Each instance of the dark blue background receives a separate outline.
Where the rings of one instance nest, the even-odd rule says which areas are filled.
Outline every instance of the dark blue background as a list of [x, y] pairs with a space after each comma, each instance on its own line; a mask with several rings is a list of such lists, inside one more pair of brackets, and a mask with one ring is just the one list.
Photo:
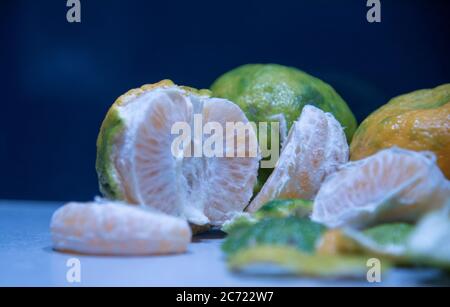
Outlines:
[[0, 6], [0, 69], [1, 102], [0, 139], [0, 198], [75, 200], [88, 200], [98, 193], [95, 169], [95, 141], [100, 124], [109, 106], [117, 96], [131, 88], [171, 77], [176, 83], [207, 88], [220, 74], [241, 64], [252, 62], [272, 62], [298, 67], [331, 83], [349, 104], [359, 121], [393, 96], [420, 88], [432, 87], [450, 81], [450, 52], [449, 1], [420, 1], [382, 0], [382, 24], [369, 24], [366, 20], [366, 0], [330, 1], [319, 0], [267, 1], [140, 1], [82, 0], [82, 24], [66, 23], [66, 0], [34, 1], [2, 0]]

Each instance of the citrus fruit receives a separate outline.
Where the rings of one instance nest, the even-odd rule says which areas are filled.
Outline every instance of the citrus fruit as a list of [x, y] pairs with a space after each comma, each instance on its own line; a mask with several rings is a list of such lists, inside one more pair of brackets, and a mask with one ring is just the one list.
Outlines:
[[339, 170], [328, 177], [322, 185], [314, 201], [312, 219], [317, 222], [322, 223], [332, 228], [344, 226], [363, 227], [382, 222], [414, 222], [429, 211], [441, 207], [450, 196], [450, 182], [445, 177], [435, 162], [436, 158], [432, 152], [419, 152], [401, 149], [395, 147], [382, 150], [376, 154], [365, 159], [345, 164]]
[[280, 156], [274, 170], [260, 191], [250, 204], [246, 211], [254, 212], [267, 202], [274, 199], [287, 199], [292, 198], [313, 199], [325, 177], [334, 172], [338, 166], [348, 161], [348, 147], [344, 132], [338, 121], [332, 115], [310, 105], [306, 105], [303, 109], [302, 113], [291, 129]]
[[446, 176], [450, 180], [450, 83], [433, 89], [421, 90], [400, 96], [393, 99], [366, 118], [358, 128], [351, 143], [350, 152], [351, 160], [358, 160], [373, 154], [381, 149], [388, 148], [395, 145], [402, 148], [419, 151], [426, 150], [434, 152], [437, 157], [437, 163]]
[[166, 213], [187, 219], [191, 223], [197, 225], [220, 225], [236, 212], [241, 212], [250, 200], [257, 173], [259, 158], [258, 153], [252, 155], [251, 140], [256, 138], [254, 130], [250, 129], [241, 134], [236, 129], [229, 133], [224, 128], [221, 137], [224, 143], [219, 156], [196, 155], [195, 146], [200, 145], [200, 150], [208, 140], [206, 131], [200, 130], [200, 135], [205, 138], [192, 138], [187, 146], [182, 147], [174, 145], [180, 136], [171, 132], [175, 124], [182, 123], [188, 124], [193, 137], [196, 132], [195, 118], [199, 116], [204, 126], [210, 123], [217, 123], [223, 128], [229, 123], [248, 123], [247, 118], [239, 107], [228, 100], [210, 97], [209, 91], [177, 86], [169, 80], [164, 80], [158, 83], [132, 90], [117, 99], [109, 110], [101, 127], [97, 142], [97, 158], [96, 167], [102, 193], [108, 198], [122, 200], [132, 204], [140, 204], [156, 208]]
[[298, 117], [305, 105], [313, 105], [327, 112], [332, 113], [344, 128], [348, 140], [350, 140], [356, 128], [356, 119], [345, 102], [330, 85], [296, 68], [273, 64], [247, 64], [234, 69], [219, 77], [210, 88], [215, 96], [226, 98], [236, 103], [244, 110], [250, 121], [259, 122], [263, 121], [268, 122], [279, 121], [282, 129], [282, 140], [286, 137], [291, 126]]
[[113, 255], [139, 255], [177, 253], [184, 252], [191, 239], [191, 231], [188, 223], [184, 220], [152, 210], [145, 209], [116, 202], [107, 202], [77, 203], [70, 203], [58, 209], [53, 215], [51, 221], [51, 231], [53, 246], [57, 250], [90, 254]]

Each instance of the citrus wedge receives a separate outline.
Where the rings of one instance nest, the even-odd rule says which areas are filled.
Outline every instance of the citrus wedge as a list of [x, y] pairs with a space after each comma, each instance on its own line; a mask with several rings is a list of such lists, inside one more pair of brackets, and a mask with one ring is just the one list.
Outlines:
[[430, 152], [415, 152], [394, 147], [383, 150], [374, 155], [359, 161], [349, 163], [341, 167], [338, 171], [327, 178], [321, 187], [314, 202], [312, 219], [331, 227], [351, 226], [356, 227], [363, 227], [382, 222], [412, 222], [416, 221], [427, 212], [443, 206], [445, 202], [450, 196], [450, 182], [446, 180], [442, 172], [437, 165], [435, 155]]
[[274, 170], [258, 194], [247, 208], [248, 212], [254, 212], [267, 202], [276, 199], [288, 199], [292, 198], [313, 199], [325, 177], [334, 172], [338, 166], [348, 161], [349, 151], [345, 135], [341, 126], [331, 113], [326, 113], [311, 105], [305, 105], [299, 118], [292, 127]]
[[118, 202], [102, 201], [103, 202], [79, 203], [70, 203], [60, 208], [53, 214], [51, 222], [51, 230], [53, 246], [57, 250], [89, 254], [112, 255], [140, 255], [178, 253], [184, 252], [191, 239], [191, 229], [185, 220], [167, 215], [156, 211], [127, 205]]
[[[126, 201], [133, 204], [141, 204], [156, 208], [166, 213], [187, 219], [191, 223], [197, 225], [220, 225], [236, 212], [241, 212], [249, 202], [256, 179], [259, 160], [258, 153], [252, 155], [249, 143], [257, 138], [253, 129], [247, 130], [245, 134], [238, 134], [237, 130], [230, 134], [225, 130], [227, 123], [248, 123], [247, 119], [239, 107], [227, 100], [209, 97], [209, 91], [176, 86], [173, 82], [165, 80], [156, 84], [143, 86], [139, 89], [132, 90], [119, 98], [110, 109], [102, 125], [97, 144], [97, 169], [101, 190], [106, 197]], [[197, 145], [201, 148], [209, 138], [201, 128], [200, 132], [204, 137], [199, 140], [193, 137], [196, 131], [194, 120], [196, 116], [201, 118], [201, 122], [205, 127], [209, 123], [219, 123], [223, 128], [223, 146], [222, 155], [210, 157], [203, 154], [198, 155], [194, 152]], [[175, 141], [181, 134], [172, 133], [175, 123], [187, 123], [191, 129], [192, 139], [191, 146], [185, 147], [175, 146]], [[240, 157], [236, 152], [244, 152]], [[236, 155], [229, 156], [230, 151]]]

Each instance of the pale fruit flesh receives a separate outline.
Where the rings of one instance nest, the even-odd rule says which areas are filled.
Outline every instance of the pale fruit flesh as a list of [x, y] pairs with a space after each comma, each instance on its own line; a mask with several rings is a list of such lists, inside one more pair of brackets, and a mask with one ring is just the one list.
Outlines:
[[180, 253], [185, 252], [191, 240], [191, 229], [185, 220], [170, 216], [162, 213], [120, 203], [106, 201], [108, 202], [74, 203], [69, 203], [57, 210], [53, 215], [51, 221], [51, 231], [53, 246], [56, 250], [85, 254], [108, 255], [146, 255]]
[[312, 217], [315, 221], [322, 223], [332, 228], [347, 226], [361, 228], [384, 222], [414, 222], [428, 212], [442, 207], [446, 199], [450, 198], [450, 182], [446, 180], [436, 163], [436, 158], [432, 152], [415, 152], [394, 147], [383, 150], [374, 155], [362, 160], [346, 164], [337, 172], [332, 175], [324, 182], [315, 199]]
[[[241, 212], [249, 202], [256, 179], [259, 157], [258, 153], [252, 155], [246, 145], [253, 139], [256, 140], [255, 132], [249, 129], [244, 136], [236, 137], [237, 133], [227, 135], [225, 129], [226, 123], [249, 122], [240, 108], [228, 100], [209, 97], [190, 92], [176, 86], [154, 88], [128, 100], [123, 104], [116, 106], [119, 115], [125, 124], [124, 132], [116, 140], [116, 155], [113, 160], [117, 175], [117, 181], [122, 190], [123, 200], [133, 204], [140, 204], [155, 208], [169, 214], [184, 218], [194, 225], [220, 225], [237, 212]], [[196, 116], [201, 119], [203, 125], [214, 122], [222, 124], [224, 141], [222, 153], [224, 157], [193, 156], [195, 145], [202, 147], [204, 143], [196, 144], [195, 138], [190, 146], [177, 151], [173, 155], [172, 146], [177, 134], [172, 131], [173, 125], [180, 122], [189, 123], [193, 138], [195, 131], [194, 119]], [[226, 157], [226, 151], [238, 151], [244, 147], [244, 157]], [[237, 139], [235, 144], [229, 145], [227, 138]], [[209, 136], [203, 135], [203, 143]]]
[[253, 213], [267, 202], [274, 199], [289, 199], [294, 198], [313, 199], [324, 179], [336, 170], [338, 166], [348, 161], [349, 150], [344, 132], [338, 121], [330, 114], [310, 105], [306, 105], [303, 109], [299, 119], [293, 124], [278, 161], [273, 172], [258, 194], [246, 210]]

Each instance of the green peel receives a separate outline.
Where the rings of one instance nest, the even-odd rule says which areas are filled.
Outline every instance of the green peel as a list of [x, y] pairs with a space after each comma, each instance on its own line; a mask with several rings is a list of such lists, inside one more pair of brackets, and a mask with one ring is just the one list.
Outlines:
[[117, 175], [112, 159], [113, 153], [112, 153], [117, 137], [123, 133], [124, 129], [124, 124], [121, 118], [120, 118], [118, 110], [113, 106], [108, 112], [102, 124], [97, 140], [97, 148], [96, 169], [98, 176], [100, 192], [107, 198], [118, 200], [124, 200], [124, 195], [115, 178]]
[[[302, 252], [295, 248], [283, 246], [258, 246], [240, 252], [231, 257], [228, 264], [230, 269], [234, 271], [241, 272], [251, 271], [252, 268], [257, 269], [257, 273], [265, 274], [272, 264], [281, 269], [283, 273], [305, 276], [321, 277], [323, 278], [342, 277], [365, 278], [368, 269], [367, 265], [367, 259], [363, 257], [342, 256], [313, 255]], [[388, 262], [382, 261], [382, 270], [386, 270], [389, 266]]]

